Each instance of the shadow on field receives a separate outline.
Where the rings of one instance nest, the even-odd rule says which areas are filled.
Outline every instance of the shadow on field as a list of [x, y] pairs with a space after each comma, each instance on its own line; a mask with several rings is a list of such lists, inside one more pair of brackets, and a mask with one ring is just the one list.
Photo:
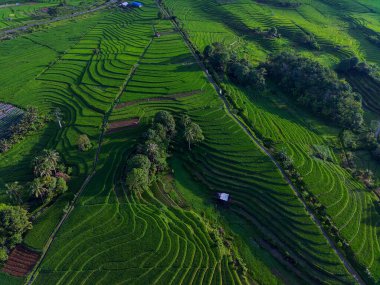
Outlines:
[[[50, 144], [51, 139], [55, 137], [57, 133], [56, 129], [53, 125], [53, 123], [49, 123], [42, 131], [29, 135], [23, 140], [8, 151], [6, 153], [0, 154], [0, 187], [1, 191], [0, 196], [1, 201], [8, 201], [8, 197], [4, 194], [4, 184], [11, 182], [18, 181], [22, 184], [29, 182], [33, 179], [32, 161], [34, 157]], [[23, 195], [25, 199], [29, 194], [27, 187], [24, 187]], [[3, 167], [3, 162], [7, 166]]]

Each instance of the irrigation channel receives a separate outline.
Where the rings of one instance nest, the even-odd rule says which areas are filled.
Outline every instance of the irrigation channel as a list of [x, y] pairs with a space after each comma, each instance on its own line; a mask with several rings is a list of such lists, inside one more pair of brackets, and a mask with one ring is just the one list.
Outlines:
[[153, 37], [147, 45], [141, 54], [137, 62], [132, 67], [129, 73], [120, 87], [118, 92], [115, 97], [114, 101], [112, 103], [108, 112], [104, 115], [102, 125], [101, 132], [99, 136], [97, 149], [94, 160], [93, 166], [91, 172], [87, 177], [81, 186], [79, 190], [74, 196], [73, 200], [72, 200], [68, 209], [54, 229], [43, 249], [41, 256], [39, 260], [28, 277], [26, 284], [28, 285], [33, 284], [35, 279], [38, 274], [38, 270], [46, 255], [57, 233], [64, 223], [68, 218], [74, 209], [76, 202], [96, 172], [96, 168], [98, 161], [104, 136], [105, 135], [109, 117], [110, 117], [115, 107], [119, 102], [119, 100], [123, 93], [126, 87], [132, 78], [142, 59], [149, 48], [153, 40]]
[[196, 50], [191, 41], [188, 37], [183, 31], [165, 8], [156, 1], [156, 3], [161, 11], [166, 17], [170, 18], [172, 23], [181, 36], [204, 73], [209, 82], [211, 83], [218, 94], [220, 98], [223, 102], [228, 115], [232, 117], [252, 140], [262, 152], [266, 154], [278, 169], [297, 197], [301, 202], [312, 219], [318, 227], [328, 242], [331, 247], [337, 255], [348, 271], [359, 284], [364, 285], [366, 284], [358, 273], [346, 258], [343, 253], [338, 250], [334, 243], [323, 228], [321, 223], [318, 218], [314, 215], [313, 211], [309, 208], [304, 200], [298, 190], [287, 176], [284, 170], [272, 155], [260, 142], [255, 136], [251, 130], [240, 120], [240, 118], [233, 113], [227, 100], [223, 93], [223, 91], [214, 80], [208, 71], [200, 58], [197, 53]]

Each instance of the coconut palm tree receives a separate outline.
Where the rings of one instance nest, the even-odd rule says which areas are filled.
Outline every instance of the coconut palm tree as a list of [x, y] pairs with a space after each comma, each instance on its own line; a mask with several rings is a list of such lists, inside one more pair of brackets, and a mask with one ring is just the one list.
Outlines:
[[184, 132], [184, 137], [187, 142], [188, 142], [188, 147], [190, 151], [191, 149], [191, 143], [194, 143], [202, 141], [204, 138], [203, 133], [199, 125], [195, 123], [192, 122], [186, 126]]
[[55, 174], [60, 158], [59, 154], [57, 151], [53, 150], [48, 150], [44, 149], [42, 155], [38, 156], [34, 159], [34, 172], [35, 176], [42, 177], [50, 176], [53, 171]]
[[47, 164], [51, 165], [53, 171], [55, 172], [57, 167], [58, 167], [58, 162], [59, 164], [60, 158], [59, 153], [55, 150], [44, 150], [45, 160], [49, 163]]
[[5, 185], [7, 194], [10, 198], [12, 202], [18, 205], [22, 203], [21, 192], [22, 188], [20, 184], [19, 186], [19, 182], [15, 181], [17, 182], [8, 183]]
[[37, 198], [41, 198], [42, 202], [43, 202], [44, 199], [43, 198], [46, 193], [46, 190], [43, 183], [42, 182], [38, 177], [31, 182], [30, 187], [31, 194]]

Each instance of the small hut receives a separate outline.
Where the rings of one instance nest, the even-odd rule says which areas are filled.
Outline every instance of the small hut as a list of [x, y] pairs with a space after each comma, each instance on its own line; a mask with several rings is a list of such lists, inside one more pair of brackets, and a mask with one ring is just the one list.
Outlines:
[[224, 193], [217, 193], [218, 200], [224, 202], [228, 202], [230, 198], [229, 199], [230, 194]]

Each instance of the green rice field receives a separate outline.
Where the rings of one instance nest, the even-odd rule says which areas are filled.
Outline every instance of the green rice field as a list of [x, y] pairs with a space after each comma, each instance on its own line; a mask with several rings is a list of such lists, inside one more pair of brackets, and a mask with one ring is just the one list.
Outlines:
[[[17, 277], [0, 271], [0, 284], [219, 284], [363, 284], [380, 284], [380, 223], [379, 198], [341, 166], [339, 154], [343, 148], [338, 129], [298, 107], [280, 90], [273, 88], [262, 93], [225, 81], [222, 85], [245, 117], [245, 121], [220, 97], [172, 21], [159, 18], [157, 2], [146, 0], [142, 8], [124, 10], [114, 5], [106, 9], [50, 24], [30, 33], [23, 33], [10, 40], [0, 41], [0, 104], [11, 104], [21, 110], [35, 105], [42, 114], [50, 115], [58, 107], [62, 113], [62, 128], [54, 118], [41, 129], [31, 133], [5, 153], [0, 153], [0, 203], [11, 203], [4, 185], [17, 180], [22, 186], [22, 197], [28, 200], [28, 183], [33, 179], [32, 158], [45, 148], [58, 150], [65, 164], [72, 168], [69, 190], [41, 209], [29, 209], [33, 217], [33, 228], [23, 237], [23, 246], [40, 253], [40, 260], [25, 276]], [[301, 0], [296, 8], [281, 8], [279, 1], [217, 0], [205, 1], [165, 0], [163, 4], [175, 15], [194, 46], [200, 51], [213, 42], [223, 42], [256, 66], [275, 51], [295, 50], [332, 68], [342, 59], [354, 56], [375, 64], [380, 63], [380, 49], [366, 39], [364, 31], [380, 32], [380, 5], [370, 0]], [[185, 113], [203, 130], [204, 140], [189, 151], [175, 143], [170, 150], [168, 171], [153, 181], [151, 188], [140, 196], [134, 195], [125, 184], [125, 169], [128, 158], [132, 155], [141, 136], [159, 111], [169, 111], [177, 120]], [[255, 138], [259, 135], [272, 141], [275, 149], [288, 153], [311, 192], [325, 208], [326, 212], [352, 252], [355, 263], [348, 264], [348, 258], [339, 246], [333, 245], [277, 165]], [[347, 79], [362, 96], [364, 109], [375, 118], [380, 114], [378, 95], [379, 84], [358, 76]], [[30, 11], [20, 9], [29, 5], [0, 8], [0, 29], [7, 26], [8, 21], [1, 22], [12, 12], [20, 23]], [[251, 32], [255, 28], [268, 29], [275, 26], [281, 34], [281, 38], [265, 38]], [[77, 142], [81, 134], [87, 134], [93, 146], [88, 152], [79, 152]], [[138, 125], [112, 132], [107, 129], [112, 123], [131, 121], [138, 118]], [[311, 50], [302, 43], [305, 34], [312, 34], [320, 46], [320, 50]], [[358, 158], [359, 162], [368, 161], [368, 167], [375, 170], [378, 164], [364, 151]], [[227, 204], [216, 203], [217, 193], [228, 192], [232, 200]], [[321, 160], [314, 155], [317, 150], [327, 152], [330, 160]], [[57, 4], [47, 0], [29, 7], [44, 7]]]

